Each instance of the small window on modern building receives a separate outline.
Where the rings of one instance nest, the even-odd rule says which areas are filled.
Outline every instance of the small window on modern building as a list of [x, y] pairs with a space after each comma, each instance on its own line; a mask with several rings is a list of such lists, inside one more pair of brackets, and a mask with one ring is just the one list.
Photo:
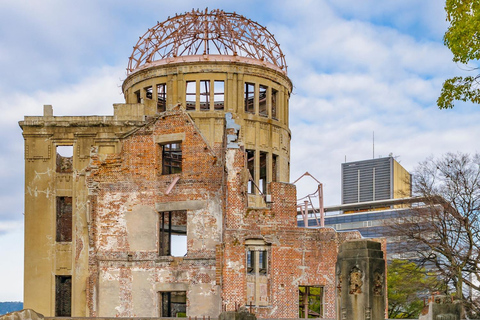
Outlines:
[[162, 174], [166, 175], [167, 174], [173, 174], [182, 172], [182, 153], [181, 142], [176, 142], [174, 143], [170, 143], [161, 145], [162, 149]]
[[259, 114], [262, 116], [266, 117], [268, 116], [267, 103], [267, 86], [260, 85], [259, 88]]
[[153, 100], [153, 90], [152, 86], [151, 86], [144, 88], [145, 92], [145, 96], [146, 98], [151, 100], [152, 98]]
[[255, 175], [255, 150], [246, 150], [247, 164], [247, 168], [250, 174], [247, 189], [248, 187], [248, 193], [251, 194], [255, 194], [255, 187], [254, 183]]
[[65, 145], [61, 146], [57, 146], [56, 149], [56, 172], [61, 173], [72, 173], [73, 171], [73, 145]]
[[55, 278], [55, 317], [71, 317], [71, 305], [72, 285], [71, 276], [56, 275]]
[[160, 224], [159, 255], [161, 256], [169, 256], [182, 257], [187, 254], [187, 213], [184, 209], [180, 211], [174, 211], [160, 212]]
[[157, 112], [162, 112], [166, 111], [166, 102], [167, 88], [166, 83], [161, 83], [163, 84], [157, 84]]
[[56, 242], [72, 242], [72, 197], [56, 197]]
[[214, 109], [217, 110], [224, 110], [225, 98], [225, 94], [224, 81], [214, 81]]
[[277, 105], [278, 95], [278, 91], [272, 88], [271, 91], [271, 116], [273, 119], [277, 119]]
[[160, 292], [160, 317], [186, 317], [186, 291], [172, 291], [170, 292]]
[[245, 83], [244, 94], [245, 108], [245, 112], [254, 113], [255, 111], [254, 105], [255, 103], [255, 85], [252, 83]]
[[260, 152], [260, 156], [259, 179], [259, 188], [263, 195], [267, 193], [267, 153], [265, 152]]
[[210, 81], [208, 80], [201, 80], [200, 83], [200, 110], [205, 111], [210, 110]]
[[140, 90], [138, 90], [134, 92], [135, 97], [136, 99], [136, 103], [141, 103], [141, 97]]
[[186, 84], [186, 110], [195, 110], [196, 106], [196, 82], [194, 81], [187, 81]]
[[323, 318], [323, 287], [319, 286], [299, 286], [299, 318]]

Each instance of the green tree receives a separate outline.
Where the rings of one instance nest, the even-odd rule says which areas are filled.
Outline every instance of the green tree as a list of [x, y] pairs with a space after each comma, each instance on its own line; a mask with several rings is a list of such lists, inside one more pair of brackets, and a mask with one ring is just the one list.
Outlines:
[[395, 259], [389, 263], [387, 279], [388, 287], [388, 318], [395, 318], [400, 319], [411, 318], [418, 318], [420, 312], [424, 306], [424, 298], [428, 296], [430, 292], [434, 291], [438, 289], [439, 283], [435, 277], [428, 274], [425, 269], [418, 267], [415, 263], [404, 260]]
[[467, 314], [472, 318], [478, 318], [480, 314], [480, 200], [480, 154], [448, 153], [438, 158], [430, 157], [418, 165], [413, 174], [414, 178], [412, 186], [413, 194], [421, 199], [422, 204], [411, 209], [409, 213], [401, 216], [391, 226], [395, 235], [402, 236], [408, 243], [410, 251], [416, 251], [416, 258], [419, 264], [428, 266], [428, 270], [434, 272], [444, 284], [444, 293], [453, 295], [455, 299], [463, 302]]
[[[450, 25], [444, 36], [444, 43], [450, 49], [454, 56], [453, 61], [458, 63], [467, 64], [471, 61], [475, 61], [480, 59], [480, 2], [477, 0], [446, 0], [445, 8], [447, 16]], [[452, 108], [454, 105], [454, 101], [469, 101], [475, 103], [480, 103], [479, 74], [474, 76], [463, 77], [459, 76], [448, 79], [444, 82], [440, 97], [438, 98], [437, 103], [440, 109]], [[479, 69], [475, 67], [471, 71]]]

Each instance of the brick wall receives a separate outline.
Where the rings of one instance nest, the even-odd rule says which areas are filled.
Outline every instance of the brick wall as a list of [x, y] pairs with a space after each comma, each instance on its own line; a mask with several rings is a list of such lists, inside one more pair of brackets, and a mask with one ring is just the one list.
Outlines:
[[[90, 275], [87, 298], [91, 316], [158, 316], [157, 310], [144, 311], [135, 306], [135, 293], [132, 272], [136, 273], [145, 284], [152, 307], [158, 303], [155, 291], [161, 290], [165, 284], [184, 284], [188, 293], [196, 284], [201, 288], [208, 288], [204, 300], [205, 304], [216, 304], [214, 296], [219, 296], [216, 282], [215, 251], [221, 240], [222, 212], [222, 190], [223, 173], [221, 144], [210, 146], [205, 141], [188, 114], [179, 109], [163, 113], [162, 117], [150, 119], [145, 126], [135, 129], [122, 140], [120, 153], [107, 155], [104, 160], [93, 150], [87, 181], [89, 187], [91, 224], [89, 234], [93, 245], [90, 250]], [[159, 221], [156, 204], [166, 204], [184, 203], [189, 201], [203, 201], [204, 207], [187, 210], [188, 234], [188, 254], [185, 258], [159, 257], [158, 248]], [[161, 146], [156, 141], [157, 136], [182, 134], [182, 170], [180, 174], [162, 175]], [[201, 308], [192, 306], [192, 299], [203, 299], [190, 293], [188, 304], [190, 315], [210, 315], [206, 312], [213, 309], [219, 312], [219, 307], [205, 307], [204, 314]], [[109, 289], [119, 293], [118, 300], [114, 299], [111, 306], [105, 302], [105, 294]], [[169, 194], [165, 192], [176, 176], [180, 178]], [[147, 229], [155, 239], [153, 243], [141, 233]], [[138, 224], [142, 230], [134, 230]], [[174, 213], [173, 220], [178, 220]], [[141, 220], [147, 220], [143, 225]]]
[[268, 305], [252, 308], [259, 318], [297, 318], [299, 310], [298, 303], [298, 286], [324, 286], [324, 318], [335, 318], [335, 266], [339, 244], [346, 240], [360, 238], [359, 232], [345, 232], [340, 235], [330, 228], [316, 229], [298, 228], [296, 220], [296, 190], [294, 185], [285, 183], [271, 183], [270, 187], [272, 198], [272, 202], [269, 208], [248, 208], [246, 200], [244, 159], [243, 150], [227, 150], [227, 193], [226, 224], [224, 239], [222, 292], [223, 308], [232, 310], [239, 305], [246, 305], [246, 242], [250, 239], [263, 239], [268, 247], [270, 255], [268, 261]]

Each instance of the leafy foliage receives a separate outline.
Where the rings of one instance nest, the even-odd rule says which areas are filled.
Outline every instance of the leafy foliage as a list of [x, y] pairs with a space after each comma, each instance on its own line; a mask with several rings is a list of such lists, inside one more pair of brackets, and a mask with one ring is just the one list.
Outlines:
[[[471, 61], [480, 59], [480, 2], [477, 0], [446, 0], [445, 8], [450, 26], [444, 36], [444, 43], [450, 49], [454, 56], [453, 61], [458, 63], [467, 64]], [[441, 109], [452, 108], [455, 100], [466, 101], [470, 101], [474, 103], [480, 103], [480, 91], [478, 88], [479, 82], [478, 75], [474, 77], [455, 77], [444, 82], [441, 94], [436, 103]]]
[[435, 291], [439, 288], [440, 284], [436, 277], [427, 273], [425, 269], [418, 267], [415, 263], [404, 260], [395, 259], [389, 263], [387, 280], [388, 286], [388, 318], [392, 318], [403, 319], [408, 318], [413, 319], [418, 318], [420, 312], [424, 306], [424, 299], [430, 292]]

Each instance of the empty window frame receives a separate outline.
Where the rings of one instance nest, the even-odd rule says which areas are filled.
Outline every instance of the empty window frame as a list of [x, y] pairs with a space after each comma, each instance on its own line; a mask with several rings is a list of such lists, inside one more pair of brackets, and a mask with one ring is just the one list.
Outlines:
[[246, 150], [247, 164], [247, 168], [250, 174], [247, 189], [248, 187], [248, 193], [251, 194], [255, 194], [255, 183], [254, 185], [255, 177], [255, 150]]
[[272, 182], [276, 182], [277, 181], [278, 169], [278, 155], [274, 154], [272, 154]]
[[160, 313], [161, 317], [186, 317], [186, 291], [172, 291], [170, 292], [160, 292]]
[[56, 197], [56, 242], [72, 242], [72, 197]]
[[263, 195], [267, 193], [267, 153], [265, 152], [260, 152], [260, 156], [259, 179], [259, 188]]
[[60, 276], [56, 275], [55, 278], [55, 317], [71, 317], [71, 305], [72, 285], [71, 276]]
[[187, 251], [187, 213], [184, 209], [180, 211], [174, 211], [160, 212], [160, 224], [159, 255], [161, 256], [172, 256], [181, 257], [186, 255]]
[[186, 84], [186, 110], [195, 110], [196, 106], [196, 81], [187, 81]]
[[141, 103], [141, 97], [140, 90], [138, 90], [134, 92], [135, 98], [136, 103]]
[[149, 100], [153, 99], [153, 90], [152, 86], [147, 86], [149, 87], [144, 88], [145, 92], [145, 95], [146, 99], [150, 99]]
[[257, 274], [265, 275], [267, 272], [268, 259], [267, 250], [259, 250], [247, 249], [247, 258], [246, 256], [247, 264], [247, 273], [250, 274]]
[[259, 88], [259, 115], [262, 116], [266, 117], [268, 116], [267, 101], [267, 91], [268, 87], [263, 85], [260, 85]]
[[163, 84], [157, 84], [156, 89], [157, 87], [157, 112], [162, 112], [166, 111], [166, 102], [167, 88], [166, 83], [161, 83]]
[[258, 270], [259, 274], [265, 275], [267, 272], [267, 251], [265, 250], [262, 250], [258, 251]]
[[73, 171], [73, 145], [65, 145], [61, 146], [57, 146], [56, 149], [56, 172], [61, 173], [72, 173]]
[[225, 100], [225, 94], [224, 81], [214, 81], [214, 109], [217, 110], [224, 110]]
[[208, 80], [201, 80], [200, 83], [200, 110], [205, 111], [210, 110], [210, 81]]
[[251, 250], [247, 250], [247, 273], [250, 274], [255, 274], [256, 270], [255, 269], [256, 262], [255, 264], [255, 255], [256, 257], [255, 251]]
[[162, 174], [166, 175], [169, 174], [182, 173], [182, 151], [181, 142], [175, 142], [173, 143], [169, 143], [161, 145], [162, 155]]
[[277, 105], [278, 95], [278, 91], [273, 88], [271, 90], [271, 116], [273, 119], [277, 119]]
[[299, 286], [299, 318], [323, 318], [323, 287], [319, 286]]
[[244, 90], [245, 112], [254, 113], [255, 113], [255, 85], [252, 83], [245, 83]]

